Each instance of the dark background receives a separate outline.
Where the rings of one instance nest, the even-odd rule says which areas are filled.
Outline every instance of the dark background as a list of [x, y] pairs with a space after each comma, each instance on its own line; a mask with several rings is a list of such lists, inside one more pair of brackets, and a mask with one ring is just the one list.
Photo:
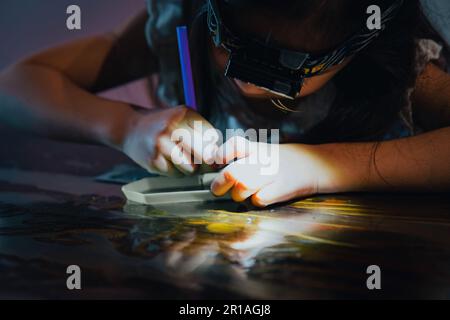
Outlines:
[[[19, 58], [42, 48], [58, 43], [85, 36], [112, 30], [145, 7], [145, 0], [0, 0], [0, 37], [1, 41], [0, 52], [0, 70]], [[82, 16], [82, 29], [70, 31], [66, 28], [66, 8], [72, 4], [80, 5]]]
[[[0, 70], [4, 67], [21, 57], [44, 47], [72, 39], [107, 31], [122, 23], [145, 7], [145, 0], [0, 0], [0, 37], [1, 41], [0, 52]], [[437, 28], [443, 32], [450, 43], [450, 0], [423, 0], [424, 5], [432, 16], [432, 20], [437, 22]], [[82, 12], [82, 31], [69, 31], [66, 27], [66, 7], [71, 4], [80, 5]]]

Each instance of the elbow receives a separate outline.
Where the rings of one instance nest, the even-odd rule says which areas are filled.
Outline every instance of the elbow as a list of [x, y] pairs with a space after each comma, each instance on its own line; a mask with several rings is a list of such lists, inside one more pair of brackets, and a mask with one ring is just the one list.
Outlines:
[[17, 83], [19, 79], [24, 77], [27, 73], [27, 68], [30, 64], [28, 62], [22, 61], [24, 62], [19, 62], [12, 65], [6, 68], [0, 72], [0, 92], [10, 91], [7, 89], [9, 89]]
[[13, 95], [11, 96], [21, 95], [25, 89], [29, 89], [31, 84], [36, 83], [47, 83], [51, 79], [46, 79], [40, 75], [43, 73], [38, 69], [42, 67], [37, 64], [27, 60], [24, 60], [11, 65], [0, 72], [0, 94], [3, 95]]

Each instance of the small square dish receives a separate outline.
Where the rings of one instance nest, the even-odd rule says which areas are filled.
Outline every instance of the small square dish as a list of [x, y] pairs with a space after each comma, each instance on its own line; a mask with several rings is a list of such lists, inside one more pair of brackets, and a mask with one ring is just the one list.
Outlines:
[[122, 187], [122, 191], [128, 200], [139, 203], [152, 205], [156, 204], [175, 203], [198, 202], [225, 200], [229, 200], [229, 197], [225, 197], [217, 198], [211, 193], [209, 188], [217, 173], [208, 173], [201, 175], [181, 178], [151, 177], [146, 178], [127, 184]]

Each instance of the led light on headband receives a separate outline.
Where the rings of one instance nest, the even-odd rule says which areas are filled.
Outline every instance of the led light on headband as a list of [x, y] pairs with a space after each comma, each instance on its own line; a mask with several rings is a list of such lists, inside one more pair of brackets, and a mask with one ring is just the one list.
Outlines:
[[207, 22], [215, 47], [222, 47], [228, 51], [230, 55], [225, 72], [225, 76], [238, 79], [244, 82], [250, 83], [281, 96], [293, 99], [298, 95], [303, 85], [304, 79], [321, 74], [329, 68], [340, 64], [348, 57], [366, 48], [386, 27], [388, 23], [394, 18], [405, 0], [396, 0], [391, 7], [384, 11], [381, 17], [381, 30], [369, 30], [365, 27], [364, 31], [350, 38], [339, 47], [327, 54], [318, 55], [272, 47], [258, 39], [245, 37], [236, 35], [224, 24], [220, 8], [217, 0], [207, 0]]

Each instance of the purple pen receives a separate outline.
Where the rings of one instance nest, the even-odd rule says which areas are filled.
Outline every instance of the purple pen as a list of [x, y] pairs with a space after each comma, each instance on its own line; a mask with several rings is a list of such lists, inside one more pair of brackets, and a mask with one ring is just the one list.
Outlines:
[[181, 67], [183, 84], [184, 90], [185, 101], [185, 105], [197, 111], [197, 106], [195, 94], [194, 84], [192, 70], [190, 54], [187, 27], [185, 26], [177, 27], [177, 35], [179, 50], [180, 63]]

